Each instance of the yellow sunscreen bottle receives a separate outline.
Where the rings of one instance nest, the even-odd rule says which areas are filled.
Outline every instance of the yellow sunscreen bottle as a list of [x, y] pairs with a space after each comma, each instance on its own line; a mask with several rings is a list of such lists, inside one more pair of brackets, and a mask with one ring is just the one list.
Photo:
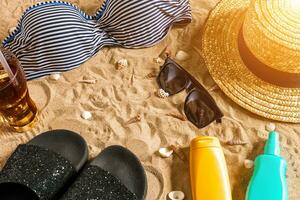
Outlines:
[[226, 163], [222, 149], [222, 148], [218, 139], [214, 137], [198, 137], [193, 139], [190, 146], [190, 175], [192, 191], [193, 200], [232, 200], [231, 193], [230, 184], [228, 175]]

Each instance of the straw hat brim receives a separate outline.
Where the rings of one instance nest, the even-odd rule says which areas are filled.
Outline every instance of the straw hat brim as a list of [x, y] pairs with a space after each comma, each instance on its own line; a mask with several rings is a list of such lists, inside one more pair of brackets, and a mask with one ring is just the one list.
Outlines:
[[209, 71], [214, 80], [224, 92], [228, 96], [235, 102], [246, 109], [261, 116], [271, 119], [280, 121], [298, 123], [300, 122], [300, 88], [286, 88], [274, 85], [264, 81], [255, 76], [244, 64], [238, 50], [238, 36], [242, 26], [247, 8], [248, 8], [251, 0], [222, 0], [210, 14], [205, 26], [202, 38], [202, 49], [205, 61]]

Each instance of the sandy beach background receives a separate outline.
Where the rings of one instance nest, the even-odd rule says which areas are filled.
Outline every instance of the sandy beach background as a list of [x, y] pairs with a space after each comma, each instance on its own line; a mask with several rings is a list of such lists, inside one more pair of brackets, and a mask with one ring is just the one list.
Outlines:
[[[288, 163], [287, 176], [290, 200], [300, 200], [300, 125], [268, 121], [245, 110], [233, 102], [218, 89], [210, 92], [225, 115], [222, 124], [213, 123], [209, 126], [200, 130], [184, 119], [183, 106], [186, 93], [184, 92], [169, 98], [159, 98], [156, 94], [158, 87], [155, 80], [160, 65], [154, 61], [167, 46], [170, 50], [173, 57], [180, 50], [189, 53], [189, 58], [178, 62], [198, 78], [198, 79], [208, 90], [215, 85], [206, 68], [201, 57], [200, 40], [201, 30], [210, 10], [217, 4], [218, 0], [191, 0], [193, 19], [191, 24], [183, 28], [173, 28], [168, 36], [159, 44], [153, 47], [145, 49], [133, 50], [118, 48], [105, 48], [78, 69], [63, 74], [59, 80], [51, 80], [49, 77], [29, 82], [30, 93], [40, 110], [39, 121], [33, 130], [25, 133], [16, 133], [5, 127], [0, 127], [0, 169], [4, 164], [8, 157], [18, 145], [47, 130], [63, 128], [78, 132], [88, 141], [91, 159], [104, 148], [113, 144], [120, 144], [132, 150], [141, 160], [147, 172], [148, 180], [148, 200], [165, 199], [168, 193], [173, 190], [182, 190], [185, 194], [187, 200], [191, 200], [189, 181], [188, 164], [189, 143], [195, 136], [210, 135], [218, 137], [222, 143], [228, 167], [232, 189], [233, 200], [245, 200], [245, 193], [253, 169], [244, 168], [244, 159], [252, 160], [262, 152], [265, 139], [267, 135], [266, 126], [273, 122], [276, 126], [276, 130], [280, 133], [282, 154]], [[8, 34], [8, 30], [16, 25], [19, 18], [27, 7], [38, 2], [34, 0], [0, 0], [0, 38], [1, 42]], [[187, 158], [183, 161], [174, 155], [169, 158], [161, 158], [157, 153], [158, 149], [172, 144], [181, 145]], [[89, 14], [93, 15], [102, 3], [98, 0], [67, 0], [76, 5]], [[123, 58], [128, 60], [129, 66], [122, 69], [116, 69], [116, 62]], [[92, 120], [83, 120], [80, 115], [84, 111], [92, 112]], [[85, 79], [93, 79], [97, 81], [94, 85], [79, 82]], [[140, 115], [141, 120], [130, 124], [126, 122]], [[242, 145], [231, 145], [234, 143], [246, 143]]]

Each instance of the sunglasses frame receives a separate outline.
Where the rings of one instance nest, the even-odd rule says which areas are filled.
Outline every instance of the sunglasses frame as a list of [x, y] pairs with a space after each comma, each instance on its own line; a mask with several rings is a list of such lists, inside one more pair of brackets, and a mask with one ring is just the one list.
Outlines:
[[[215, 108], [215, 119], [217, 123], [221, 123], [221, 119], [224, 115], [220, 109], [217, 105], [215, 101], [209, 93], [193, 76], [178, 64], [173, 60], [169, 57], [167, 57], [164, 64], [161, 67], [160, 72], [157, 78], [158, 85], [162, 88], [160, 82], [159, 78], [161, 75], [161, 74], [165, 67], [167, 67], [168, 64], [172, 64], [176, 67], [181, 71], [183, 72], [185, 77], [187, 81], [184, 87], [176, 93], [172, 94], [169, 95], [171, 96], [177, 94], [185, 90], [187, 91], [187, 95], [185, 99], [184, 106], [184, 111], [186, 116], [187, 116], [186, 105], [190, 95], [194, 92], [192, 91], [198, 90], [200, 93], [205, 95], [205, 97], [209, 99], [209, 106]], [[199, 127], [195, 124], [190, 120], [188, 121], [190, 121], [195, 125]]]

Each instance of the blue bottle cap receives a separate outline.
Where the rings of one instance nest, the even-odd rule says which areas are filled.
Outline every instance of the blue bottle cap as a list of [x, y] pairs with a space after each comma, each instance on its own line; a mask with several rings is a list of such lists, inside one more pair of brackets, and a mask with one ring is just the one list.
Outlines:
[[264, 154], [266, 154], [280, 156], [280, 151], [279, 136], [277, 132], [273, 131], [272, 130], [269, 134], [269, 136], [264, 148]]

